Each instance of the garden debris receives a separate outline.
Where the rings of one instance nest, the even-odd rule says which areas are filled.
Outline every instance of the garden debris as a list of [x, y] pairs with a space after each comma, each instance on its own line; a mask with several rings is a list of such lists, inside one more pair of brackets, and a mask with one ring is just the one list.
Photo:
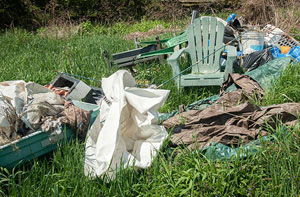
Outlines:
[[175, 127], [174, 130], [176, 133], [172, 134], [171, 139], [172, 142], [177, 145], [186, 145], [190, 149], [202, 149], [207, 146], [209, 146], [211, 142], [221, 143], [225, 145], [233, 145], [237, 146], [241, 143], [247, 143], [258, 138], [260, 136], [267, 136], [267, 128], [275, 128], [276, 124], [281, 123], [291, 126], [297, 122], [297, 117], [300, 110], [300, 104], [296, 103], [288, 103], [270, 106], [263, 108], [261, 108], [255, 104], [245, 103], [239, 105], [227, 107], [223, 107], [220, 105], [214, 105], [203, 110], [192, 110], [176, 115], [163, 123], [166, 128], [170, 128]]
[[72, 128], [79, 129], [80, 136], [85, 136], [84, 133], [86, 131], [89, 124], [89, 112], [81, 109], [68, 102], [50, 90], [38, 84], [30, 82], [26, 83], [23, 81], [9, 81], [0, 83], [0, 134], [0, 145], [2, 145], [27, 135], [35, 131], [40, 130], [47, 132], [61, 132], [62, 124], [65, 123]]
[[197, 148], [201, 149], [210, 145], [211, 142], [218, 142], [227, 145], [237, 145], [242, 142], [247, 143], [258, 138], [258, 136], [268, 135], [265, 128], [268, 126], [274, 128], [277, 123], [283, 123], [289, 125], [294, 124], [297, 120], [297, 113], [300, 109], [300, 104], [292, 103], [271, 106], [264, 108], [249, 103], [249, 100], [254, 98], [261, 100], [264, 94], [263, 88], [267, 88], [271, 86], [271, 81], [279, 77], [281, 71], [285, 69], [288, 64], [293, 63], [293, 58], [280, 58], [263, 65], [256, 69], [245, 73], [245, 75], [235, 74], [229, 75], [228, 80], [224, 82], [220, 92], [220, 96], [216, 95], [194, 103], [186, 107], [187, 111], [181, 113], [177, 112], [169, 115], [169, 119], [166, 118], [163, 124], [166, 128], [174, 128], [174, 133], [171, 137], [171, 141], [175, 144], [180, 145], [184, 144], [191, 148]]
[[102, 88], [105, 94], [100, 105], [100, 112], [88, 133], [86, 142], [85, 163], [85, 176], [94, 177], [100, 176], [106, 173], [112, 178], [114, 177], [116, 170], [118, 170], [122, 163], [126, 166], [133, 166], [143, 168], [149, 167], [155, 155], [168, 135], [164, 127], [158, 124], [158, 109], [163, 105], [169, 94], [169, 90], [147, 89], [137, 88], [135, 80], [126, 70], [120, 70], [107, 78], [102, 78]]

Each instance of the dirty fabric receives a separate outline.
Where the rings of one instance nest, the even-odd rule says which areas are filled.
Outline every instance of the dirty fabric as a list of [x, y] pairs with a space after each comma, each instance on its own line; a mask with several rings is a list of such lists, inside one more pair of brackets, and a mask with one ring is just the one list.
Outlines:
[[78, 108], [66, 101], [50, 90], [41, 85], [31, 82], [27, 83], [23, 81], [6, 81], [4, 82], [0, 82], [0, 145], [6, 144], [12, 141], [20, 138], [25, 135], [27, 135], [37, 130], [41, 130], [47, 132], [53, 132], [57, 134], [61, 132], [63, 122], [72, 128], [78, 128], [80, 135], [84, 136], [89, 123], [89, 112]]
[[263, 108], [249, 103], [244, 103], [239, 105], [228, 107], [224, 107], [221, 105], [214, 105], [203, 110], [191, 110], [177, 115], [164, 122], [163, 125], [167, 128], [174, 128], [174, 133], [171, 137], [171, 141], [175, 144], [179, 145], [184, 144], [188, 146], [188, 148], [193, 149], [193, 148], [202, 149], [207, 146], [212, 142], [221, 143], [225, 145], [237, 145], [241, 143], [247, 143], [258, 138], [259, 135], [263, 136], [267, 135], [266, 127], [270, 127], [275, 128], [276, 124], [281, 123], [289, 125], [294, 125], [297, 121], [297, 115], [300, 110], [300, 104], [296, 103], [287, 103], [278, 105], [274, 105]]
[[[258, 82], [253, 79], [249, 76], [236, 73], [233, 73], [228, 76], [227, 80], [223, 83], [219, 94], [221, 96], [219, 100], [215, 103], [218, 103], [224, 105], [225, 103], [228, 105], [236, 104], [238, 103], [242, 103], [250, 99], [257, 98], [255, 99], [260, 100], [262, 99], [264, 95], [264, 91], [261, 87]], [[235, 87], [233, 88], [235, 89], [231, 88], [232, 90], [228, 91], [231, 87]]]
[[[28, 121], [32, 127], [36, 130], [40, 127], [43, 122], [40, 120], [44, 117], [53, 116], [58, 116], [63, 110], [63, 99], [59, 96], [45, 88], [41, 86], [34, 85], [34, 87], [28, 85], [26, 89], [31, 90], [29, 95], [28, 93], [28, 103], [24, 105], [23, 112], [24, 116]], [[41, 89], [46, 92], [41, 92], [37, 89]]]
[[0, 145], [2, 145], [10, 142], [10, 140], [14, 140], [18, 138], [17, 131], [17, 127], [20, 123], [17, 116], [15, 109], [12, 105], [10, 101], [0, 92]]
[[86, 134], [89, 126], [90, 120], [90, 112], [82, 109], [74, 105], [70, 102], [66, 101], [64, 101], [64, 110], [63, 110], [61, 115], [65, 118], [62, 119], [62, 122], [70, 126], [71, 129], [77, 132], [79, 138], [84, 140], [86, 138]]
[[102, 86], [105, 96], [101, 99], [100, 112], [88, 133], [87, 137], [85, 157], [85, 163], [84, 167], [86, 176], [93, 177], [100, 176], [105, 173], [113, 179], [115, 173], [120, 167], [120, 165], [144, 168], [148, 167], [157, 153], [168, 134], [163, 126], [158, 124], [158, 109], [163, 105], [169, 94], [169, 90], [135, 88], [136, 83], [133, 77], [126, 70], [120, 70], [107, 78], [102, 78]]

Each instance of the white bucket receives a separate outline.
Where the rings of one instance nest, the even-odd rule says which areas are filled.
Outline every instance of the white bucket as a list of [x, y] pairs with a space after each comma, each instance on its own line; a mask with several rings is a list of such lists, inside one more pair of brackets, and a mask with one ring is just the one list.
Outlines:
[[262, 50], [264, 45], [264, 34], [260, 32], [252, 31], [246, 33], [241, 37], [242, 43], [242, 49], [244, 54], [249, 54], [256, 51]]

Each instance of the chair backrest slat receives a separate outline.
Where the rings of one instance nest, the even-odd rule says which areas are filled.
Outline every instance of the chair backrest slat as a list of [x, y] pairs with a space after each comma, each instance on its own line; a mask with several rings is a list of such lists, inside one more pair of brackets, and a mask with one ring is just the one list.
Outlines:
[[[198, 64], [192, 68], [192, 73], [196, 74], [199, 73], [211, 73], [220, 71], [220, 56], [223, 50], [215, 51], [224, 45], [223, 40], [225, 28], [225, 25], [216, 18], [214, 17], [202, 17], [194, 20], [194, 23], [189, 26], [187, 31], [188, 41], [188, 46], [187, 51], [190, 55], [191, 60], [192, 64], [196, 64], [198, 61]], [[212, 55], [207, 58], [209, 54], [213, 54]], [[203, 58], [206, 58], [204, 61]]]
[[[202, 27], [201, 31], [203, 38], [203, 46], [199, 46], [197, 47], [202, 47], [203, 49], [203, 56], [206, 57], [207, 57], [208, 54], [209, 36], [209, 31], [210, 23], [209, 18], [211, 17], [203, 17], [202, 20]], [[208, 62], [208, 58], [206, 58], [204, 61], [205, 68], [207, 66]]]
[[[210, 39], [209, 48], [209, 54], [214, 53], [215, 53], [216, 45], [217, 41], [216, 43], [217, 25], [217, 19], [215, 18], [210, 17], [211, 21], [210, 22], [210, 31], [209, 29], [210, 34], [209, 34], [210, 36], [209, 41]], [[208, 59], [209, 59], [209, 63], [212, 65], [214, 65], [215, 61], [215, 55], [210, 55]]]
[[[225, 27], [223, 23], [219, 21], [217, 23], [217, 32], [216, 45], [216, 49], [218, 49], [222, 47], [223, 46], [224, 46], [223, 40], [224, 38]], [[217, 67], [215, 68], [220, 67], [220, 58], [221, 54], [223, 51], [224, 50], [220, 50], [215, 53], [215, 59], [214, 66]]]
[[[202, 47], [198, 47], [203, 45], [202, 39], [203, 40], [201, 32], [201, 20], [196, 20], [194, 23], [193, 32], [194, 30], [194, 36], [196, 41], [195, 50], [197, 47], [196, 53], [197, 51], [197, 55], [196, 58], [197, 56], [196, 62], [202, 60], [203, 58], [203, 52]], [[192, 72], [195, 73], [199, 73], [200, 71], [198, 66], [194, 66], [192, 69]], [[203, 64], [203, 61], [202, 62]]]
[[190, 56], [192, 63], [192, 64], [196, 64], [197, 60], [196, 51], [196, 42], [195, 38], [193, 25], [195, 24], [191, 24], [188, 28], [187, 32], [188, 42], [188, 52]]

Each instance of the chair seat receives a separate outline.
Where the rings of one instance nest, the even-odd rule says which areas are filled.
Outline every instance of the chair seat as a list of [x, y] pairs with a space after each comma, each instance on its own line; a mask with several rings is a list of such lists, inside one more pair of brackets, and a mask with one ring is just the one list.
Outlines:
[[180, 85], [183, 86], [221, 86], [224, 80], [224, 72], [219, 72], [217, 73], [212, 73], [194, 74], [189, 74], [181, 76], [181, 81]]

